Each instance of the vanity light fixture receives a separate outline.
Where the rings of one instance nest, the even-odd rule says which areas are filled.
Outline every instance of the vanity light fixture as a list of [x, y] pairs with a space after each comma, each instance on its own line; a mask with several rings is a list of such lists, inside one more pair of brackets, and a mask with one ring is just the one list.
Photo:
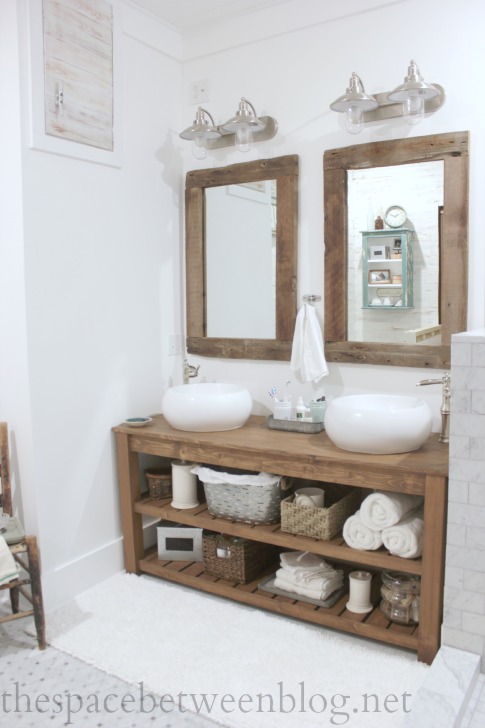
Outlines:
[[265, 121], [257, 117], [254, 107], [248, 100], [242, 97], [236, 114], [220, 126], [222, 131], [235, 135], [236, 146], [240, 152], [246, 152], [250, 150], [252, 146], [253, 136], [254, 132], [262, 132], [266, 127]]
[[205, 159], [207, 156], [208, 142], [220, 138], [221, 132], [215, 126], [213, 118], [209, 112], [201, 107], [198, 107], [195, 120], [192, 125], [179, 134], [180, 138], [193, 141], [192, 150], [193, 156], [197, 159]]
[[354, 134], [358, 133], [363, 129], [364, 112], [371, 111], [377, 108], [379, 104], [375, 98], [366, 94], [364, 88], [362, 81], [355, 71], [353, 72], [349, 82], [349, 86], [346, 90], [345, 94], [336, 99], [330, 106], [331, 109], [338, 112], [344, 112], [346, 115], [345, 119], [347, 131]]
[[358, 133], [363, 129], [363, 124], [367, 122], [399, 117], [403, 117], [408, 124], [415, 124], [422, 120], [425, 114], [439, 109], [444, 104], [445, 94], [443, 87], [438, 84], [428, 84], [424, 80], [415, 61], [411, 60], [408, 69], [408, 73], [402, 84], [392, 91], [376, 94], [371, 96], [366, 94], [361, 80], [355, 72], [351, 76], [350, 82], [345, 94], [329, 105], [332, 110], [346, 113], [346, 128], [351, 133]]
[[403, 83], [387, 95], [387, 99], [392, 102], [402, 103], [403, 107], [403, 115], [407, 123], [412, 124], [418, 123], [423, 119], [425, 111], [425, 101], [433, 99], [439, 96], [440, 92], [439, 88], [434, 85], [426, 83], [421, 75], [418, 67], [415, 61], [411, 60], [408, 69], [408, 74], [405, 78]]
[[237, 146], [239, 151], [246, 152], [250, 150], [253, 142], [265, 141], [275, 137], [277, 130], [277, 122], [273, 117], [265, 116], [258, 117], [252, 104], [243, 97], [235, 116], [219, 126], [215, 126], [213, 118], [205, 109], [199, 107], [196, 113], [196, 117], [192, 125], [179, 134], [181, 138], [193, 141], [193, 154], [198, 159], [205, 159], [208, 149], [230, 146]]

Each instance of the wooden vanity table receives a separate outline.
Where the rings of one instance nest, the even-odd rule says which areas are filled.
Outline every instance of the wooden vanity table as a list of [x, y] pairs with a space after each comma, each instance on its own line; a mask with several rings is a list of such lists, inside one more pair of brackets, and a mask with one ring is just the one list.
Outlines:
[[[144, 572], [211, 593], [310, 622], [416, 651], [419, 660], [430, 664], [439, 648], [442, 616], [448, 468], [448, 446], [439, 442], [434, 433], [419, 451], [396, 455], [367, 455], [343, 451], [333, 445], [325, 433], [308, 435], [267, 429], [265, 418], [253, 416], [243, 428], [231, 431], [203, 433], [180, 431], [171, 428], [162, 416], [156, 416], [148, 426], [139, 428], [122, 425], [115, 427], [124, 547], [125, 569], [132, 573]], [[341, 536], [325, 541], [281, 532], [279, 525], [253, 526], [211, 516], [204, 502], [189, 511], [171, 508], [170, 498], [156, 500], [141, 492], [139, 453], [159, 456], [166, 465], [173, 459], [282, 475], [375, 490], [424, 495], [424, 542], [422, 559], [406, 559], [391, 555], [382, 547], [377, 551], [360, 551], [348, 547]], [[393, 624], [380, 611], [376, 597], [374, 610], [367, 614], [351, 613], [345, 607], [349, 595], [344, 595], [332, 608], [325, 608], [258, 590], [262, 576], [248, 584], [238, 584], [206, 575], [201, 562], [160, 561], [155, 548], [145, 552], [143, 544], [142, 515], [272, 544], [283, 549], [310, 551], [338, 564], [374, 572], [377, 591], [380, 584], [380, 572], [385, 568], [421, 576], [420, 625]]]

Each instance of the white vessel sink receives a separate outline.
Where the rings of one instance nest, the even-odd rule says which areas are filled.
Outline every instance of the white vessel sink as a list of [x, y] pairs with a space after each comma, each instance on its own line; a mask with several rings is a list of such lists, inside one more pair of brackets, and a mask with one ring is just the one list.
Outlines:
[[428, 405], [421, 399], [410, 396], [368, 394], [343, 396], [335, 399], [328, 406], [325, 417], [325, 429], [328, 436], [336, 446], [349, 451], [376, 454], [387, 454], [407, 452], [419, 449], [429, 436], [432, 425], [432, 414]]
[[247, 389], [239, 385], [223, 383], [194, 383], [171, 387], [165, 393], [162, 400], [162, 412], [169, 424], [175, 429], [199, 432], [221, 431], [235, 429], [244, 425], [251, 413], [252, 407], [252, 399]]

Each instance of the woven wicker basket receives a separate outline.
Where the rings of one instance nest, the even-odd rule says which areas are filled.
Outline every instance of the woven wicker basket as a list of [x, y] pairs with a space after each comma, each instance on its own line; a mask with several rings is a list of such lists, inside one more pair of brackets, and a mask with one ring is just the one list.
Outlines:
[[354, 489], [339, 485], [329, 484], [324, 484], [325, 498], [325, 507], [312, 507], [296, 505], [293, 501], [293, 496], [284, 499], [281, 504], [281, 531], [306, 536], [323, 540], [329, 540], [341, 530], [346, 519], [358, 510], [362, 497], [361, 489]]
[[172, 497], [172, 475], [171, 470], [163, 469], [154, 469], [152, 468], [145, 470], [145, 474], [149, 495], [153, 498], [161, 499], [162, 498]]
[[[229, 538], [216, 534], [203, 534], [203, 558], [205, 572], [213, 576], [239, 583], [247, 583], [260, 575], [267, 567], [276, 562], [278, 555], [278, 549], [269, 545], [241, 538]], [[217, 554], [217, 550], [225, 552], [223, 556]]]
[[269, 485], [253, 485], [222, 483], [203, 483], [208, 510], [212, 515], [253, 525], [260, 524], [272, 524], [280, 522], [280, 505], [284, 495], [285, 478], [281, 478], [277, 483]]

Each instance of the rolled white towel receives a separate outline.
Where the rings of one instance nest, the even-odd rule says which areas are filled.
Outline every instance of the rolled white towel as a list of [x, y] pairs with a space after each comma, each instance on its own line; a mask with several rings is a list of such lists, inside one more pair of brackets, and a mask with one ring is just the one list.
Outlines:
[[361, 550], [377, 550], [382, 544], [382, 538], [381, 531], [370, 528], [362, 522], [361, 515], [361, 511], [357, 511], [355, 514], [347, 518], [344, 524], [343, 531], [343, 538], [349, 547]]
[[371, 529], [383, 529], [392, 526], [400, 521], [409, 512], [415, 510], [422, 505], [423, 501], [422, 496], [399, 493], [387, 493], [378, 492], [367, 496], [361, 504], [360, 515], [362, 522]]
[[405, 558], [416, 558], [422, 555], [424, 518], [422, 511], [410, 513], [398, 523], [383, 530], [382, 535], [383, 543], [390, 553]]

